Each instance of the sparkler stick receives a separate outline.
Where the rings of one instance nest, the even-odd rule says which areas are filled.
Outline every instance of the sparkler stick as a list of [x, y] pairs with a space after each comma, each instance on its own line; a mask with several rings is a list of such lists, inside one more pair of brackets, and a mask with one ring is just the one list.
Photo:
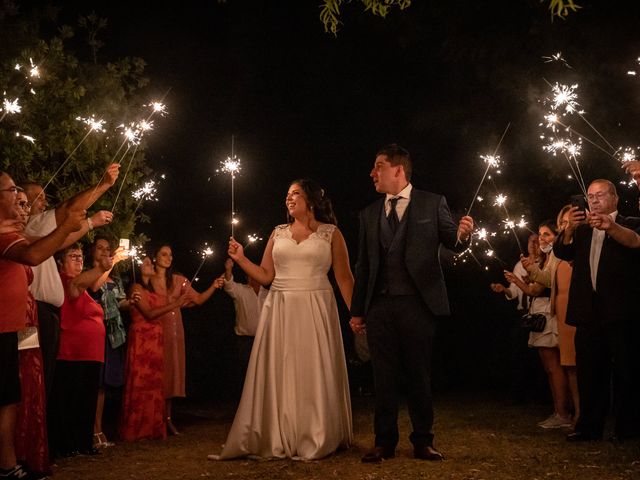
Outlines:
[[[167, 113], [165, 104], [162, 102], [168, 94], [170, 90], [169, 88], [160, 101], [154, 101], [147, 105], [152, 109], [151, 113], [143, 120], [137, 123], [131, 123], [128, 127], [123, 124], [118, 127], [123, 129], [123, 140], [119, 147], [111, 159], [109, 163], [113, 163], [114, 161], [125, 144], [128, 144], [127, 148], [122, 156], [116, 163], [121, 163], [130, 149], [132, 144], [137, 144], [141, 141], [142, 133], [153, 128], [153, 123], [150, 119], [156, 114], [163, 116]], [[88, 208], [93, 202], [98, 186], [104, 178], [106, 170], [96, 185], [86, 208]], [[126, 177], [126, 173], [123, 179], [123, 184]], [[118, 197], [122, 188], [121, 186]]]
[[207, 258], [211, 256], [214, 253], [212, 249], [205, 243], [205, 247], [200, 253], [202, 259], [194, 275], [189, 283], [192, 284], [196, 279], [198, 274], [205, 262]]
[[220, 168], [215, 171], [218, 173], [227, 173], [230, 175], [231, 183], [231, 236], [234, 237], [234, 228], [238, 221], [235, 216], [235, 199], [234, 182], [236, 174], [241, 170], [241, 160], [235, 155], [234, 148], [234, 136], [232, 136], [232, 147], [231, 156], [224, 161], [220, 161]]
[[54, 173], [45, 185], [34, 201], [41, 195], [43, 195], [46, 189], [57, 175], [71, 159], [73, 155], [84, 142], [93, 131], [104, 132], [104, 128], [103, 126], [105, 122], [104, 120], [97, 120], [92, 116], [88, 118], [77, 117], [77, 119], [87, 124], [90, 128], [89, 130], [78, 144]]
[[472, 201], [465, 214], [465, 216], [468, 216], [474, 204], [478, 194], [491, 167], [494, 166], [498, 166], [499, 162], [499, 155], [497, 158], [496, 156], [500, 146], [507, 132], [510, 127], [510, 121], [504, 131], [494, 151], [493, 155], [489, 156], [481, 156], [487, 165], [486, 169], [473, 197]]
[[505, 262], [499, 257], [495, 253], [495, 249], [491, 243], [488, 238], [490, 234], [485, 228], [481, 228], [483, 229], [478, 230], [475, 234], [479, 240], [483, 240], [487, 244], [490, 249], [491, 254], [487, 255], [498, 260], [503, 266], [507, 266], [506, 262]]

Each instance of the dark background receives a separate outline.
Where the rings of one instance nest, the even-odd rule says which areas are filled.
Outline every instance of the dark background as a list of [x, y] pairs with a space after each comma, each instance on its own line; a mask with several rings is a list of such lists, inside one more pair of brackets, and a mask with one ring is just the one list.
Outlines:
[[[481, 191], [486, 201], [473, 207], [475, 220], [495, 232], [505, 215], [490, 204], [496, 190], [507, 195], [511, 218], [524, 215], [534, 231], [538, 222], [554, 216], [571, 194], [580, 192], [564, 159], [543, 153], [539, 137], [544, 110], [539, 102], [550, 90], [545, 82], [578, 83], [581, 103], [589, 119], [614, 146], [635, 146], [639, 132], [640, 80], [626, 74], [638, 66], [640, 4], [620, 1], [595, 2], [577, 1], [584, 7], [564, 20], [551, 19], [547, 6], [536, 0], [429, 2], [415, 0], [409, 10], [391, 12], [386, 20], [364, 13], [359, 1], [344, 5], [338, 37], [323, 32], [316, 0], [226, 1], [204, 0], [167, 3], [59, 1], [61, 20], [73, 25], [78, 15], [95, 12], [109, 21], [98, 58], [103, 62], [123, 56], [139, 56], [147, 61], [151, 99], [170, 91], [165, 100], [170, 115], [156, 121], [156, 128], [149, 138], [148, 161], [154, 169], [168, 176], [159, 189], [159, 202], [143, 206], [153, 222], [136, 227], [155, 242], [168, 241], [174, 246], [176, 268], [190, 278], [199, 263], [197, 251], [207, 241], [217, 250], [201, 271], [201, 288], [222, 271], [229, 229], [230, 177], [214, 175], [220, 161], [231, 153], [231, 136], [243, 168], [235, 182], [238, 238], [257, 232], [266, 239], [274, 225], [285, 222], [284, 197], [291, 179], [310, 176], [321, 183], [332, 200], [353, 260], [356, 255], [357, 211], [378, 197], [368, 176], [378, 147], [396, 141], [410, 150], [414, 160], [414, 186], [445, 194], [456, 218], [466, 210], [485, 168], [478, 155], [492, 153], [506, 125], [511, 124], [499, 151], [504, 167]], [[514, 307], [489, 291], [488, 282], [501, 280], [502, 265], [485, 257], [483, 245], [474, 249], [482, 267], [471, 261], [454, 263], [450, 254], [442, 255], [454, 314], [440, 323], [434, 375], [437, 388], [503, 388], [508, 372], [508, 316]], [[206, 306], [184, 312], [188, 358], [188, 390], [192, 397], [223, 399], [235, 396], [240, 381], [234, 361], [233, 306], [224, 293], [217, 293]], [[625, 178], [617, 162], [585, 143], [580, 165], [586, 181], [603, 176], [616, 182]], [[517, 261], [518, 247], [513, 235], [500, 233], [491, 241], [501, 259], [511, 265]], [[621, 212], [635, 212], [637, 190], [620, 186]], [[560, 51], [572, 68], [542, 59]], [[573, 118], [577, 130], [596, 140], [588, 126]], [[264, 242], [249, 251], [258, 261]], [[345, 343], [350, 352], [351, 336], [345, 330]], [[527, 231], [519, 231], [521, 242], [526, 245]]]

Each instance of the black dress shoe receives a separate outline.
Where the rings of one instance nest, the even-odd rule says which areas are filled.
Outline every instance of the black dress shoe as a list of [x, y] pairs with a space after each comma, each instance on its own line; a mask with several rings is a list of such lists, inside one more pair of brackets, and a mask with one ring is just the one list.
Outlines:
[[440, 461], [444, 460], [444, 455], [437, 450], [432, 446], [428, 445], [426, 446], [414, 447], [414, 458], [423, 460], [436, 461]]
[[365, 454], [361, 459], [362, 463], [379, 463], [383, 460], [389, 459], [395, 457], [395, 448], [389, 447], [375, 447], [373, 450]]
[[570, 442], [575, 442], [596, 441], [601, 440], [601, 438], [595, 435], [577, 431], [571, 433], [566, 436], [566, 440]]

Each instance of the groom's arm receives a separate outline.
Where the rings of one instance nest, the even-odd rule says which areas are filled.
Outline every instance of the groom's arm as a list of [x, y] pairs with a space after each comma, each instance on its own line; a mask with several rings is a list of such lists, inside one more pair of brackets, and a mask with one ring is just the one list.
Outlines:
[[355, 269], [355, 280], [351, 305], [351, 315], [357, 317], [363, 317], [364, 315], [367, 287], [369, 279], [369, 266], [366, 237], [365, 211], [361, 211], [359, 215], [359, 220], [358, 253]]

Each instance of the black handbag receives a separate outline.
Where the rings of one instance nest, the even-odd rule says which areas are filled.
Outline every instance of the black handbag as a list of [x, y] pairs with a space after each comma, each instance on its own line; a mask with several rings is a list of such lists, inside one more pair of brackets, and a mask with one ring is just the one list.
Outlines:
[[527, 331], [534, 332], [540, 332], [544, 331], [546, 324], [546, 315], [539, 313], [527, 313], [521, 317], [520, 322], [521, 328]]

